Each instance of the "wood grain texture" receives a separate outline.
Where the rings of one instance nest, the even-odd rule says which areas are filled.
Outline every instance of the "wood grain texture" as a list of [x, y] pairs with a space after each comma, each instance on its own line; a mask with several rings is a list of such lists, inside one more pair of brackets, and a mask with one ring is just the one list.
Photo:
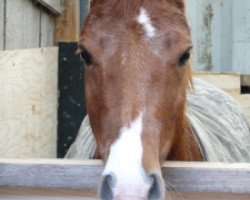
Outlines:
[[79, 10], [80, 5], [79, 0], [63, 0], [63, 5], [64, 9], [61, 15], [55, 18], [55, 43], [62, 42], [78, 42], [79, 38], [80, 30], [80, 8]]
[[8, 50], [24, 48], [24, 49], [29, 48], [39, 47], [39, 33], [40, 11], [37, 7], [32, 4], [32, 1], [28, 0], [16, 0], [14, 1], [6, 1], [6, 39], [5, 37], [6, 43], [6, 50]]
[[57, 14], [61, 14], [62, 11], [61, 0], [35, 0], [40, 3], [48, 9], [53, 13], [59, 15]]
[[[61, 188], [86, 188], [97, 188], [99, 181], [99, 177], [103, 169], [102, 162], [97, 160], [82, 161], [70, 160], [35, 160], [1, 159], [0, 162], [0, 186], [9, 186], [14, 187], [18, 186], [23, 187], [38, 187]], [[195, 192], [219, 192], [242, 193], [250, 193], [250, 164], [233, 164], [211, 163], [196, 163], [174, 162], [167, 162], [162, 165], [162, 172], [167, 188], [172, 191]]]
[[250, 0], [186, 0], [187, 8], [187, 12], [192, 30], [192, 36], [194, 49], [193, 68], [200, 71], [229, 72], [250, 73], [250, 50], [250, 22], [249, 24], [250, 16]]
[[4, 23], [5, 23], [4, 18], [4, 1], [2, 0], [0, 2], [0, 50], [3, 50], [4, 46], [4, 26], [5, 28]]
[[40, 47], [49, 47], [54, 46], [54, 17], [47, 14], [48, 13], [42, 12], [41, 13], [41, 22], [40, 43]]
[[233, 36], [231, 41], [232, 43], [232, 61], [233, 71], [237, 71], [243, 73], [250, 73], [250, 36], [249, 38], [250, 32], [250, 11], [249, 13], [250, 7], [250, 1], [248, 0], [233, 0], [232, 3], [232, 22], [233, 26], [231, 35], [232, 34]]
[[241, 85], [240, 76], [239, 74], [227, 74], [219, 73], [201, 72], [195, 72], [193, 76], [201, 79], [213, 85], [214, 85], [223, 90], [231, 95], [240, 95], [241, 89], [240, 90]]
[[[1, 0], [0, 3], [0, 50], [5, 50], [22, 49], [44, 47], [49, 47], [54, 45], [54, 15], [46, 11], [42, 6], [38, 6], [38, 4], [35, 4], [33, 0], [25, 0], [5, 1]], [[6, 12], [4, 12], [4, 5], [6, 8]]]
[[42, 49], [16, 50], [12, 51], [6, 51], [0, 52], [0, 84], [1, 86], [0, 95], [0, 157], [27, 158], [56, 158], [57, 128], [57, 88], [58, 66], [58, 48], [44, 48]]
[[[33, 199], [40, 200], [94, 200], [98, 200], [97, 190], [85, 189], [51, 189], [41, 188], [37, 189], [33, 188], [0, 188], [0, 199], [3, 200], [35, 200]], [[179, 192], [172, 192], [167, 194], [165, 200], [222, 200], [249, 200], [250, 194], [241, 194], [219, 193], [201, 193]]]

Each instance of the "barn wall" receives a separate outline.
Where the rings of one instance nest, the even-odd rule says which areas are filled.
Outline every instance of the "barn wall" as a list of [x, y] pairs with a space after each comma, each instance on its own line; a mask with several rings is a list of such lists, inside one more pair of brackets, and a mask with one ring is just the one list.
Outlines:
[[250, 73], [250, 0], [187, 0], [187, 11], [192, 29], [192, 33], [194, 48], [193, 68], [196, 70], [223, 72], [231, 72]]
[[48, 47], [54, 45], [54, 15], [47, 9], [46, 9], [35, 1], [33, 0], [23, 0], [7, 1], [1, 0], [0, 3], [0, 50], [6, 50], [21, 49], [43, 47]]
[[0, 1], [0, 51], [3, 50], [4, 40], [3, 41], [4, 35], [4, 12], [5, 14], [4, 9], [4, 1], [2, 1], [4, 0]]
[[58, 67], [58, 48], [54, 47], [49, 48], [33, 49], [4, 51], [0, 51], [0, 86], [1, 84], [0, 96], [0, 157], [11, 158], [56, 158], [57, 138], [57, 103]]

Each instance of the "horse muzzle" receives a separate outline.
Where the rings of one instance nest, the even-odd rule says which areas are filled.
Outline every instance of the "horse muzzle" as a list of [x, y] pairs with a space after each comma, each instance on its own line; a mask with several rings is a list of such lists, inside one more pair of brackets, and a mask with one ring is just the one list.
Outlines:
[[109, 175], [105, 175], [101, 178], [100, 189], [99, 195], [101, 200], [160, 200], [164, 199], [165, 191], [165, 186], [163, 181], [160, 175], [156, 174], [152, 174], [147, 177], [148, 178], [146, 179], [150, 181], [146, 181], [143, 183], [135, 183], [127, 181], [122, 182], [122, 180], [119, 180], [115, 174], [107, 174]]

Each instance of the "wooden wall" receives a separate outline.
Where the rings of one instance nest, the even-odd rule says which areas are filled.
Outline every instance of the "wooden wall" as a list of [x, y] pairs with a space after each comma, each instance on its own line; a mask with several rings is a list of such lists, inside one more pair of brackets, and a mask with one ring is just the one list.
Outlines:
[[3, 38], [4, 32], [4, 11], [3, 13], [4, 9], [4, 1], [2, 1], [4, 0], [0, 1], [0, 50], [4, 49], [3, 48], [3, 44], [4, 42], [3, 40], [4, 36]]
[[58, 48], [54, 47], [49, 48], [18, 50], [4, 51], [0, 51], [0, 109], [0, 157], [17, 158], [56, 158], [57, 138], [57, 109], [58, 103], [57, 99], [58, 89]]
[[43, 47], [49, 47], [54, 45], [54, 19], [55, 15], [51, 11], [40, 4], [39, 4], [37, 0], [11, 0], [7, 1], [1, 0], [0, 3], [0, 50], [6, 50], [21, 49]]
[[229, 72], [238, 72], [244, 74], [250, 74], [250, 0], [187, 0], [187, 11], [192, 29], [192, 33], [194, 48], [193, 68], [197, 71]]

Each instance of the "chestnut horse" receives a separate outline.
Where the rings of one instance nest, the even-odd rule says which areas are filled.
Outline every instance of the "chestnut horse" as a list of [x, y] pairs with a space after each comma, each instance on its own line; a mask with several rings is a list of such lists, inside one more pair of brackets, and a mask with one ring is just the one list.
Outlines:
[[82, 30], [78, 49], [85, 66], [85, 92], [90, 123], [97, 143], [97, 149], [96, 158], [102, 158], [105, 164], [105, 168], [101, 178], [100, 193], [100, 199], [115, 199], [119, 200], [130, 199], [149, 199], [155, 200], [164, 198], [165, 188], [161, 173], [161, 162], [166, 160], [199, 161], [203, 158], [190, 128], [185, 114], [186, 110], [186, 92], [192, 84], [192, 80], [189, 59], [192, 47], [190, 28], [185, 15], [184, 0], [91, 0], [90, 5], [90, 11], [86, 19]]

